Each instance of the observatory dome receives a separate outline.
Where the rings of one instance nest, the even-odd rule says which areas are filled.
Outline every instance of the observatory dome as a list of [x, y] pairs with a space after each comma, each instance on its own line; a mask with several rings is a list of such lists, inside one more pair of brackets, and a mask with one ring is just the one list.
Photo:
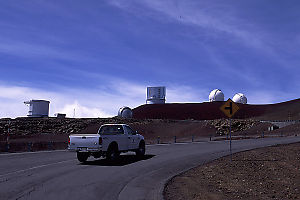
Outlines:
[[247, 99], [245, 95], [241, 93], [238, 93], [234, 95], [233, 100], [236, 104], [237, 103], [247, 104]]
[[209, 102], [218, 101], [224, 101], [224, 93], [219, 89], [214, 89], [214, 90], [210, 92], [209, 98]]
[[133, 115], [131, 108], [130, 108], [126, 106], [125, 106], [121, 108], [120, 108], [118, 112], [118, 117], [125, 118], [132, 118], [132, 113]]

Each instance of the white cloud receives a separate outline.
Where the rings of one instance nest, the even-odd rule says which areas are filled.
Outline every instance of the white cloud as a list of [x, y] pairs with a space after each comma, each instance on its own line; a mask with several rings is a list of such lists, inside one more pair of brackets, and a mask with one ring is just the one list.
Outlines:
[[[82, 117], [109, 117], [116, 116], [119, 108], [123, 106], [127, 106], [134, 108], [145, 103], [146, 97], [146, 85], [134, 83], [119, 79], [115, 79], [108, 82], [108, 84], [97, 89], [81, 89], [77, 88], [73, 89], [63, 88], [59, 91], [49, 91], [40, 89], [16, 86], [10, 86], [0, 83], [0, 118], [7, 117], [13, 118], [27, 115], [28, 109], [22, 102], [32, 99], [41, 99], [50, 100], [50, 116], [54, 116], [55, 113], [63, 113], [67, 114], [67, 117], [73, 117], [75, 108], [75, 117], [79, 118]], [[208, 95], [210, 91], [204, 88], [194, 88], [189, 86], [181, 85], [167, 84], [166, 99], [167, 97], [167, 103], [177, 103], [202, 102], [207, 101]], [[289, 100], [293, 98], [293, 94], [279, 92], [259, 90], [247, 93], [246, 95], [249, 103], [264, 104]], [[147, 85], [150, 86], [156, 86], [154, 85]]]
[[13, 118], [27, 115], [28, 109], [22, 102], [32, 99], [44, 99], [50, 101], [50, 116], [54, 116], [55, 113], [65, 113], [69, 117], [73, 117], [75, 108], [75, 117], [105, 117], [114, 116], [117, 114], [118, 108], [126, 104], [133, 107], [138, 105], [138, 100], [130, 99], [129, 96], [123, 96], [122, 94], [105, 92], [98, 90], [71, 89], [64, 89], [60, 91], [56, 92], [26, 87], [8, 86], [4, 85], [0, 85], [0, 117], [11, 117]]
[[76, 101], [72, 104], [67, 104], [61, 109], [59, 109], [59, 113], [64, 113], [69, 117], [90, 117], [94, 118], [101, 117], [107, 117], [111, 116], [110, 114], [103, 112], [100, 108], [88, 107], [80, 105], [78, 101]]
[[[0, 82], [0, 118], [9, 117], [13, 118], [27, 115], [28, 107], [23, 104], [23, 102], [32, 99], [44, 99], [50, 101], [50, 116], [54, 116], [55, 113], [63, 113], [67, 114], [67, 117], [73, 117], [75, 108], [75, 117], [111, 117], [117, 115], [118, 109], [123, 106], [127, 106], [134, 108], [145, 103], [146, 97], [146, 85], [134, 83], [119, 79], [110, 80], [107, 85], [99, 87], [99, 89], [71, 89], [63, 88], [59, 91], [49, 91], [40, 89], [16, 86], [8, 86]], [[201, 102], [205, 100], [204, 96], [206, 96], [207, 91], [203, 92], [203, 90], [195, 90], [188, 86], [167, 85], [167, 103], [178, 102]], [[206, 94], [203, 96], [198, 94]]]

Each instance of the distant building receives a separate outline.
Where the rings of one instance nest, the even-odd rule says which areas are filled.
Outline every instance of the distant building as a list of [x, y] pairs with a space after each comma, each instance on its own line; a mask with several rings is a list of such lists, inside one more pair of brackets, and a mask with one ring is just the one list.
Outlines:
[[23, 103], [29, 106], [28, 117], [48, 117], [49, 115], [49, 107], [50, 101], [42, 100], [29, 100], [31, 101], [26, 101]]
[[149, 104], [165, 104], [166, 98], [165, 100], [166, 94], [166, 87], [162, 86], [160, 87], [147, 87], [147, 98], [146, 103]]
[[60, 113], [55, 113], [54, 116], [56, 116], [56, 117], [61, 119], [66, 118], [66, 114]]

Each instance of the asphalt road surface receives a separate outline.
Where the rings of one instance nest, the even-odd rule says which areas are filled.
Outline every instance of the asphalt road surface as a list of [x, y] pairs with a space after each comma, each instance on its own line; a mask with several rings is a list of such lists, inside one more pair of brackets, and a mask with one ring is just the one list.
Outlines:
[[[111, 200], [116, 199], [126, 200], [143, 199], [163, 199], [162, 192], [165, 184], [167, 180], [177, 174], [196, 166], [220, 157], [229, 154], [229, 141], [216, 141], [212, 142], [205, 142], [185, 144], [157, 145], [147, 146], [146, 158], [142, 160], [137, 160], [133, 154], [122, 155], [118, 163], [110, 163], [103, 159], [98, 159], [90, 158], [86, 164], [81, 164], [77, 161], [75, 152], [60, 151], [8, 154], [0, 154], [0, 199], [70, 199], [74, 200], [79, 199], [107, 199]], [[283, 137], [281, 138], [253, 139], [234, 141], [232, 142], [233, 152], [235, 152], [277, 144], [300, 142], [300, 137]]]

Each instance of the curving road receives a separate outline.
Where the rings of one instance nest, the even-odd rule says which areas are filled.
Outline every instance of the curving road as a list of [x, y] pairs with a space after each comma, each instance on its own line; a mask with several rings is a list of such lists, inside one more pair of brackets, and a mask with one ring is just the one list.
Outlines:
[[[217, 142], [205, 142], [185, 144], [157, 145], [147, 146], [147, 156], [142, 160], [137, 160], [133, 154], [122, 155], [119, 163], [111, 164], [104, 160], [96, 160], [89, 158], [88, 164], [81, 164], [77, 161], [75, 153], [64, 151], [41, 152], [10, 154], [0, 154], [0, 199], [73, 199], [119, 199], [123, 200], [146, 199], [162, 199], [162, 192], [165, 182], [171, 177], [188, 169], [220, 157], [229, 154], [228, 145], [228, 141], [219, 141]], [[261, 147], [287, 143], [300, 142], [300, 137], [286, 137], [282, 138], [254, 139], [233, 141], [233, 152], [242, 151]]]

